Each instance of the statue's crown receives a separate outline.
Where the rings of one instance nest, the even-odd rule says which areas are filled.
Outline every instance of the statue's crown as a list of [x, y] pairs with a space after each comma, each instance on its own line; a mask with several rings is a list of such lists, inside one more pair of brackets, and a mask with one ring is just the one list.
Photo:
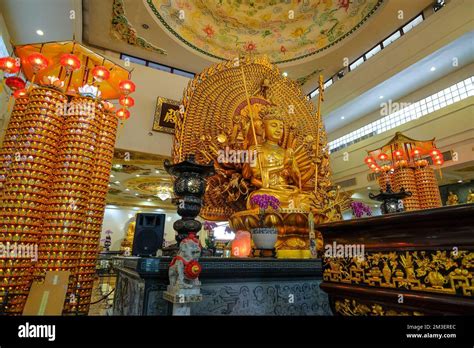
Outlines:
[[263, 115], [262, 119], [263, 121], [270, 120], [276, 120], [285, 121], [285, 118], [286, 114], [284, 110], [278, 106], [276, 105], [268, 105], [270, 106], [266, 106], [259, 112]]

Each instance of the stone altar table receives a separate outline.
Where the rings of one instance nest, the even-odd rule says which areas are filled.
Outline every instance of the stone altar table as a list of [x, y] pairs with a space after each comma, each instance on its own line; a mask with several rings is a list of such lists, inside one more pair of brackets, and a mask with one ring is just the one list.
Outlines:
[[[192, 315], [332, 315], [326, 294], [319, 287], [322, 280], [322, 265], [320, 259], [289, 260], [249, 258], [233, 259], [204, 257], [199, 260], [203, 269], [200, 276], [203, 301], [191, 305]], [[171, 315], [172, 305], [162, 298], [168, 284], [168, 267], [171, 257], [142, 258], [138, 257], [116, 257], [115, 262], [118, 275], [114, 301], [113, 315]]]

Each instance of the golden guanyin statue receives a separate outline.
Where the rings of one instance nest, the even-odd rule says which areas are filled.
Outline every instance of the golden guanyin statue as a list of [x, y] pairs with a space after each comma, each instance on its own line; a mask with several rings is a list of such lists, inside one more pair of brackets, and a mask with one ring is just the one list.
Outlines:
[[[258, 210], [249, 203], [253, 195], [266, 193], [279, 199], [281, 206], [280, 210], [266, 213], [265, 225], [278, 228], [277, 257], [310, 257], [309, 224], [308, 217], [311, 211], [315, 224], [343, 218], [341, 211], [348, 207], [348, 194], [340, 192], [330, 181], [329, 154], [324, 127], [321, 121], [320, 113], [303, 93], [296, 83], [282, 76], [277, 67], [269, 62], [266, 57], [247, 57], [221, 63], [209, 67], [190, 81], [183, 97], [182, 104], [184, 111], [177, 116], [173, 152], [173, 160], [180, 163], [187, 154], [194, 154], [197, 161], [203, 163], [214, 161], [216, 175], [209, 178], [203, 206], [200, 214], [204, 219], [216, 221], [228, 220], [235, 230], [250, 230], [259, 225]], [[320, 76], [320, 103], [323, 92], [322, 80]]]
[[310, 210], [312, 199], [312, 195], [306, 193], [302, 190], [303, 184], [313, 177], [315, 172], [313, 166], [302, 175], [297, 158], [307, 159], [296, 152], [291, 143], [286, 149], [282, 147], [282, 143], [284, 136], [285, 111], [275, 105], [264, 107], [260, 113], [262, 115], [263, 139], [262, 144], [249, 146], [250, 151], [256, 152], [258, 161], [252, 165], [247, 163], [243, 167], [243, 177], [250, 179], [251, 184], [257, 188], [248, 196], [246, 207], [251, 208], [250, 201], [251, 197], [256, 194], [268, 194], [278, 198], [283, 208], [293, 208], [298, 207], [304, 210]]
[[467, 203], [474, 203], [474, 193], [471, 188], [470, 190], [469, 188], [469, 191], [467, 195], [466, 202]]
[[446, 202], [446, 205], [457, 205], [459, 200], [457, 195], [450, 191]]

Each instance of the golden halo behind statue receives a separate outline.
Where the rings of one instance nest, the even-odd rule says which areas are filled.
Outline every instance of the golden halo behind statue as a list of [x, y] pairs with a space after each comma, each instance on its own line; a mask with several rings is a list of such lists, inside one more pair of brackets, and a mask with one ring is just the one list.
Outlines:
[[[326, 136], [322, 124], [318, 121], [313, 103], [308, 100], [296, 83], [283, 76], [275, 65], [272, 65], [266, 57], [247, 57], [212, 65], [190, 81], [183, 95], [183, 109], [177, 121], [173, 150], [173, 159], [175, 163], [182, 161], [187, 154], [195, 154], [197, 163], [207, 163], [211, 160], [217, 161], [216, 151], [223, 150], [227, 145], [235, 149], [247, 149], [253, 142], [251, 135], [251, 127], [258, 128], [259, 119], [255, 116], [263, 106], [274, 104], [285, 110], [285, 135], [283, 142], [292, 142], [301, 148], [318, 139], [319, 143], [315, 151], [314, 160], [321, 164], [323, 179], [327, 178], [328, 161], [322, 161], [323, 154], [327, 156]], [[227, 220], [233, 213], [245, 209], [245, 202], [238, 197], [248, 195], [248, 183], [223, 166], [218, 170], [216, 175], [209, 179], [205, 199], [205, 205], [201, 212], [201, 216], [213, 220]], [[306, 185], [306, 189], [314, 187], [315, 178], [311, 178]], [[251, 125], [250, 115], [255, 115], [252, 119], [257, 125]], [[308, 160], [306, 166], [315, 165]], [[261, 136], [257, 129], [255, 137]], [[244, 86], [243, 74], [245, 75], [246, 85]], [[252, 109], [249, 113], [249, 102]], [[246, 86], [249, 95], [245, 91]]]

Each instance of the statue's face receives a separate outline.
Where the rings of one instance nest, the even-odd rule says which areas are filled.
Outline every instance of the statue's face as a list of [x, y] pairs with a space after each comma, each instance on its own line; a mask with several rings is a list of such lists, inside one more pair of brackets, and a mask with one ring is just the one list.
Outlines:
[[183, 241], [182, 244], [183, 244], [180, 249], [180, 254], [184, 259], [188, 260], [197, 259], [200, 255], [201, 250], [200, 249], [198, 244], [192, 241]]
[[282, 136], [283, 136], [284, 128], [283, 122], [279, 120], [268, 120], [264, 121], [266, 139], [277, 142], [281, 140]]

